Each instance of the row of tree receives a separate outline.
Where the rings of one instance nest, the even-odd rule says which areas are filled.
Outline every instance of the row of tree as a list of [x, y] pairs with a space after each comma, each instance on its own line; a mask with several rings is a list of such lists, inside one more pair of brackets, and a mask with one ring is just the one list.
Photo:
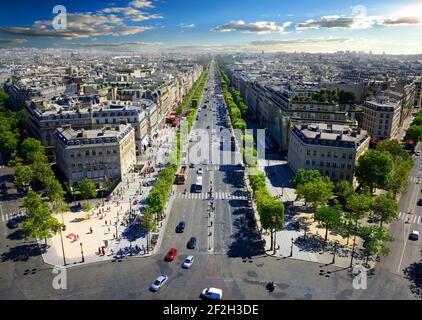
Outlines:
[[206, 82], [208, 77], [209, 71], [209, 64], [201, 76], [199, 84], [195, 92], [194, 96], [192, 100], [191, 108], [189, 109], [187, 118], [188, 122], [188, 132], [190, 132], [194, 122], [196, 118], [198, 102], [201, 101], [201, 100]]
[[254, 139], [252, 135], [246, 133], [247, 126], [246, 123], [245, 118], [248, 112], [248, 108], [246, 104], [238, 91], [232, 86], [228, 91], [228, 86], [230, 82], [227, 76], [221, 68], [219, 68], [219, 78], [222, 89], [223, 94], [227, 107], [233, 128], [236, 129], [241, 130], [242, 136], [237, 138], [240, 139], [242, 151], [243, 161], [247, 166], [251, 167], [255, 167], [257, 164], [257, 159], [258, 155], [257, 151], [254, 146]]
[[261, 222], [262, 228], [266, 230], [270, 230], [271, 236], [271, 245], [270, 250], [275, 250], [276, 246], [276, 238], [275, 236], [276, 232], [282, 230], [284, 225], [284, 207], [283, 202], [279, 200], [275, 197], [271, 195], [266, 186], [265, 173], [255, 174], [249, 175], [249, 179], [253, 192], [254, 197], [257, 205], [257, 209]]
[[349, 104], [353, 103], [356, 99], [356, 95], [352, 92], [336, 89], [331, 90], [329, 89], [322, 89], [308, 97], [304, 96], [295, 96], [294, 100], [298, 101], [317, 102], [323, 103], [340, 104]]
[[[349, 238], [353, 236], [353, 245], [352, 260], [355, 247], [356, 239], [357, 235], [363, 239], [367, 257], [388, 254], [389, 250], [384, 244], [385, 241], [392, 241], [391, 237], [383, 226], [383, 223], [388, 223], [398, 218], [397, 213], [398, 205], [392, 193], [385, 194], [375, 197], [372, 196], [369, 186], [362, 188], [360, 192], [356, 192], [352, 185], [347, 181], [343, 180], [334, 185], [328, 177], [322, 177], [318, 170], [299, 170], [291, 182], [296, 189], [297, 195], [297, 200], [303, 199], [306, 205], [310, 205], [314, 211], [314, 220], [318, 222], [325, 230], [325, 240], [327, 241], [329, 231], [335, 232], [347, 238], [347, 242], [349, 242]], [[362, 226], [362, 219], [370, 214], [379, 221], [379, 226], [370, 225]]]
[[18, 150], [20, 144], [25, 137], [24, 122], [24, 116], [23, 112], [13, 112], [9, 107], [9, 97], [4, 89], [0, 88], [0, 149], [5, 160], [8, 161], [12, 156], [12, 154]]
[[420, 141], [422, 141], [422, 111], [419, 111], [417, 115], [415, 117], [410, 126], [406, 132], [405, 139], [408, 140], [414, 140], [415, 142]]

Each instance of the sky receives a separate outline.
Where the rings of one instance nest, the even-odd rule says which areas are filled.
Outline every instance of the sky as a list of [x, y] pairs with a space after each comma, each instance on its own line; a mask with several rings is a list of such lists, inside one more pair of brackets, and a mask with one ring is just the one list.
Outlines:
[[350, 50], [378, 53], [405, 54], [422, 53], [422, 0], [368, 0], [356, 1], [342, 0], [338, 1], [314, 0], [113, 0], [94, 1], [80, 0], [37, 0], [15, 0], [2, 3], [0, 15], [0, 48], [28, 47], [49, 48], [82, 48], [147, 50], [225, 51], [229, 50], [248, 51], [279, 51], [332, 52]]

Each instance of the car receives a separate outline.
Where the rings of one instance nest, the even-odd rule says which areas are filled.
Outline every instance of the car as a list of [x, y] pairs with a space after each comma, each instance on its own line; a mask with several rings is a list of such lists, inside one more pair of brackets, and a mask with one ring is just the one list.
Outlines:
[[182, 265], [182, 268], [189, 269], [192, 265], [194, 261], [194, 257], [191, 255], [189, 255], [189, 257], [188, 255]]
[[418, 206], [422, 206], [422, 199], [419, 199], [417, 203]]
[[7, 223], [7, 227], [11, 229], [14, 229], [18, 227], [18, 223], [17, 219], [14, 218], [10, 219]]
[[217, 300], [221, 300], [222, 298], [222, 290], [218, 288], [209, 287], [211, 288], [207, 288], [202, 291], [201, 296], [204, 299]]
[[176, 233], [183, 233], [185, 228], [185, 223], [186, 222], [182, 221], [176, 226]]
[[203, 173], [203, 168], [199, 168], [197, 171], [197, 174], [202, 175]]
[[188, 242], [187, 244], [187, 248], [190, 249], [195, 249], [197, 240], [196, 237], [191, 237]]
[[177, 249], [175, 248], [171, 248], [167, 254], [165, 258], [167, 262], [168, 261], [173, 261], [177, 254]]
[[159, 290], [161, 288], [167, 283], [168, 279], [169, 279], [167, 275], [161, 275], [151, 284], [150, 289], [151, 291], [155, 292]]
[[421, 156], [421, 151], [416, 151], [415, 155], [417, 156]]
[[194, 163], [190, 163], [189, 166], [190, 168], [194, 168], [195, 166], [195, 164]]
[[417, 241], [419, 238], [419, 231], [415, 230], [412, 230], [409, 236], [409, 239], [412, 240]]
[[210, 129], [210, 128], [209, 124], [206, 128], [206, 129]]

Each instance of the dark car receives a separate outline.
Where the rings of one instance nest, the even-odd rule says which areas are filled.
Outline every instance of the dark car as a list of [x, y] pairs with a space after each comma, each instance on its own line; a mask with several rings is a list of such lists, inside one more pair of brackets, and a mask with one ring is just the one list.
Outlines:
[[191, 237], [188, 242], [187, 244], [187, 248], [190, 249], [195, 249], [197, 240], [196, 237]]
[[176, 233], [183, 233], [185, 228], [185, 223], [186, 222], [183, 221], [179, 222], [179, 223], [176, 228]]
[[418, 206], [422, 206], [422, 199], [419, 199], [417, 203]]
[[14, 229], [18, 227], [18, 221], [14, 218], [12, 219], [10, 219], [7, 223], [7, 227], [11, 229]]

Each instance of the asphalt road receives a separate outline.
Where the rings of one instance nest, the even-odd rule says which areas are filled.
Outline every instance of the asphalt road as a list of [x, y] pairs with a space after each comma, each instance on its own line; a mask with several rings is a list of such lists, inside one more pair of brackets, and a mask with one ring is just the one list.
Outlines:
[[[121, 261], [109, 262], [72, 267], [67, 270], [67, 288], [63, 290], [55, 290], [52, 285], [55, 274], [52, 267], [43, 263], [38, 249], [34, 242], [9, 238], [15, 231], [7, 230], [4, 224], [0, 224], [1, 243], [0, 286], [0, 299], [198, 299], [201, 291], [207, 287], [213, 286], [223, 289], [223, 299], [299, 299], [411, 299], [415, 297], [410, 290], [410, 283], [402, 276], [379, 268], [372, 274], [368, 275], [367, 289], [359, 290], [353, 289], [353, 278], [349, 270], [338, 269], [332, 266], [267, 256], [262, 250], [258, 235], [247, 225], [249, 213], [244, 209], [245, 201], [241, 198], [243, 189], [243, 171], [233, 165], [214, 166], [216, 162], [204, 167], [204, 187], [202, 193], [195, 194], [190, 192], [190, 185], [195, 183], [197, 167], [188, 169], [186, 184], [178, 187], [166, 228], [160, 252], [153, 257], [128, 257]], [[205, 128], [209, 125], [211, 129], [218, 130], [215, 134], [217, 141], [219, 128], [216, 124], [217, 118], [211, 111], [202, 109], [195, 128]], [[169, 283], [157, 293], [153, 293], [148, 290], [149, 286], [159, 274], [168, 274]], [[214, 222], [211, 230], [207, 209], [209, 204], [206, 193], [211, 180], [215, 199], [215, 215], [210, 215]], [[187, 254], [194, 254], [195, 261], [191, 269], [185, 270], [180, 267]], [[170, 262], [163, 261], [165, 255], [170, 247], [176, 247], [179, 251], [174, 261]], [[198, 240], [196, 249], [187, 249], [186, 244], [190, 236], [196, 236]], [[186, 221], [185, 233], [175, 234], [175, 227], [180, 220]], [[273, 281], [278, 286], [271, 294], [264, 288], [268, 281]], [[182, 194], [186, 187], [187, 195]]]

